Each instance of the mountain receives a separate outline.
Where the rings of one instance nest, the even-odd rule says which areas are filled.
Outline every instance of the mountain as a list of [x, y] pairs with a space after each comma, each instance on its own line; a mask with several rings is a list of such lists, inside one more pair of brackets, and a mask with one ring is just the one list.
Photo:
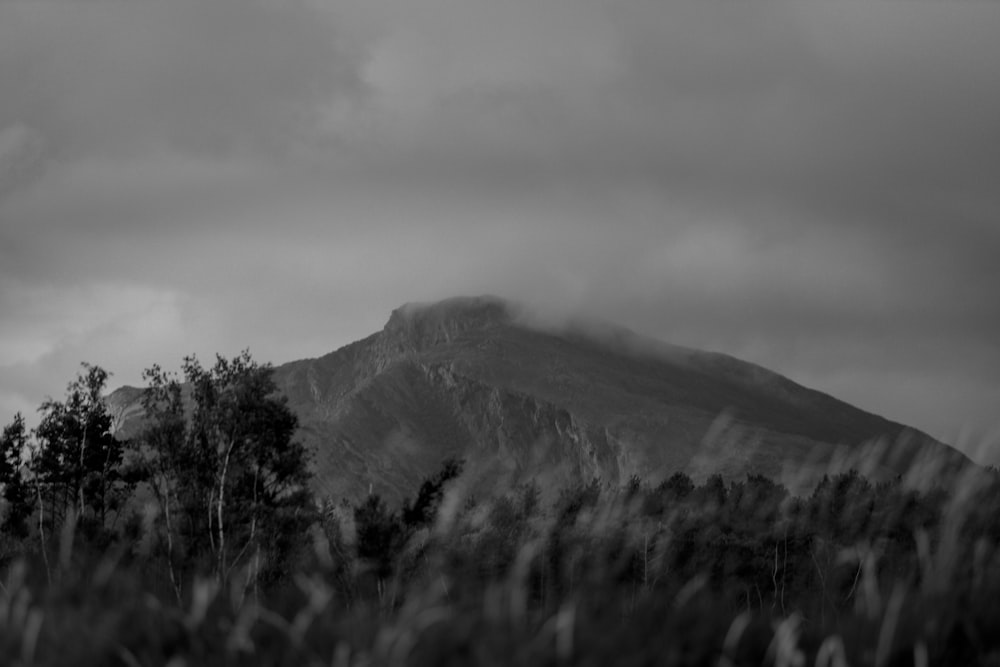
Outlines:
[[[396, 309], [380, 331], [322, 357], [291, 362], [275, 368], [274, 379], [300, 420], [300, 436], [313, 450], [317, 492], [334, 497], [358, 497], [373, 490], [396, 502], [409, 495], [450, 456], [466, 459], [465, 479], [475, 493], [484, 494], [534, 479], [544, 491], [596, 477], [613, 485], [623, 485], [633, 474], [654, 483], [679, 470], [698, 478], [717, 472], [730, 479], [757, 472], [783, 481], [794, 488], [812, 484], [824, 472], [855, 467], [876, 478], [933, 475], [940, 465], [951, 469], [969, 464], [963, 455], [925, 434], [864, 411], [756, 365], [725, 355], [668, 345], [610, 325], [581, 322], [546, 324], [505, 300], [487, 296], [408, 305]], [[136, 389], [126, 388], [116, 401], [135, 418]]]

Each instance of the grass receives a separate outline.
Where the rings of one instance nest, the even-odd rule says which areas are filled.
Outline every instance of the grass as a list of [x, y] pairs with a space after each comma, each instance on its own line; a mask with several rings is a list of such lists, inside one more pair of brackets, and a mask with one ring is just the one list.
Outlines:
[[952, 490], [913, 490], [899, 483], [872, 485], [858, 475], [842, 474], [823, 482], [809, 495], [797, 498], [762, 477], [738, 483], [647, 487], [636, 481], [624, 489], [606, 489], [597, 484], [566, 490], [547, 505], [529, 488], [477, 504], [455, 487], [445, 498], [432, 526], [401, 532], [383, 570], [359, 556], [353, 507], [334, 505], [282, 580], [250, 597], [239, 573], [223, 583], [189, 573], [180, 604], [174, 598], [155, 557], [141, 557], [125, 542], [101, 553], [67, 528], [49, 549], [50, 571], [31, 546], [9, 542], [0, 591], [0, 660], [9, 665], [173, 665], [650, 665], [789, 666], [1000, 665], [1000, 640], [993, 627], [1000, 614], [1000, 482], [993, 471], [963, 481]]

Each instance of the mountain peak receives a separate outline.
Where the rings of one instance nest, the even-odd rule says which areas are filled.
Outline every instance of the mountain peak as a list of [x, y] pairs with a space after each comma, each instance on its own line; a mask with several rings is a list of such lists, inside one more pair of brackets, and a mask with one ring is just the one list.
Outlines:
[[[739, 479], [749, 473], [764, 474], [791, 486], [808, 483], [821, 473], [855, 467], [880, 480], [921, 470], [915, 461], [943, 461], [945, 470], [960, 470], [968, 463], [959, 453], [927, 436], [797, 384], [773, 372], [724, 355], [677, 347], [599, 322], [556, 317], [491, 295], [403, 305], [392, 312], [383, 330], [322, 357], [276, 367], [274, 380], [300, 419], [302, 441], [314, 450], [317, 491], [334, 496], [361, 497], [374, 485], [380, 494], [401, 501], [448, 457], [466, 458], [469, 482], [487, 492], [534, 480], [547, 488], [599, 479], [616, 486], [638, 474], [653, 485], [678, 470], [696, 477], [719, 472], [725, 479]], [[141, 417], [141, 405], [133, 395], [134, 419]]]
[[408, 303], [394, 310], [383, 330], [384, 334], [395, 339], [405, 339], [419, 349], [443, 342], [447, 342], [464, 333], [484, 330], [513, 323], [517, 308], [508, 301], [492, 295], [484, 295], [473, 297], [457, 297], [429, 303]]
[[389, 321], [390, 325], [394, 320], [424, 320], [433, 319], [438, 321], [455, 319], [470, 320], [492, 323], [506, 323], [512, 318], [514, 307], [512, 303], [500, 297], [492, 295], [481, 295], [477, 296], [458, 296], [433, 302], [409, 302], [392, 311]]

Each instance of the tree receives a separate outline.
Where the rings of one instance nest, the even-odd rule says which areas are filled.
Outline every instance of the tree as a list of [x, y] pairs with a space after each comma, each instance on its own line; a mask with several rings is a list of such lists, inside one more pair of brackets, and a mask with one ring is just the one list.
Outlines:
[[688, 475], [682, 472], [676, 472], [667, 479], [662, 482], [657, 490], [663, 495], [667, 496], [671, 501], [682, 500], [686, 498], [695, 488], [694, 483]]
[[695, 485], [689, 476], [682, 472], [675, 472], [668, 478], [662, 481], [656, 488], [645, 494], [643, 505], [643, 512], [648, 515], [655, 516], [662, 516], [666, 510], [686, 499], [695, 489]]
[[464, 463], [461, 459], [449, 458], [444, 461], [442, 467], [437, 473], [423, 481], [414, 500], [405, 500], [400, 511], [392, 511], [378, 494], [369, 494], [365, 500], [354, 506], [353, 512], [355, 528], [357, 557], [368, 564], [375, 576], [380, 600], [384, 600], [386, 581], [394, 574], [406, 569], [399, 567], [399, 559], [412, 536], [420, 529], [433, 525], [437, 518], [444, 495], [446, 484], [461, 475]]
[[409, 528], [417, 528], [430, 524], [436, 517], [439, 507], [444, 496], [444, 487], [446, 483], [458, 477], [461, 473], [465, 462], [459, 459], [449, 458], [444, 463], [441, 470], [434, 476], [426, 479], [422, 484], [414, 501], [411, 506], [410, 501], [405, 501], [402, 510], [402, 522]]
[[695, 502], [707, 507], [711, 507], [717, 509], [725, 505], [728, 494], [725, 482], [720, 474], [713, 474], [707, 478], [703, 485], [695, 488], [689, 494]]
[[314, 516], [308, 487], [308, 458], [304, 445], [293, 439], [298, 420], [283, 397], [277, 395], [270, 364], [257, 364], [246, 350], [231, 360], [218, 356], [213, 367], [205, 369], [194, 356], [185, 357], [182, 364], [183, 381], [154, 365], [143, 374], [149, 385], [142, 398], [148, 423], [139, 438], [139, 462], [163, 516], [169, 570], [176, 589], [180, 588], [175, 576], [175, 552], [182, 548], [191, 559], [207, 558], [218, 581], [227, 580], [237, 567], [248, 568], [248, 584], [279, 576], [284, 562]]
[[31, 514], [33, 501], [31, 495], [31, 491], [22, 474], [23, 458], [27, 448], [28, 436], [23, 415], [17, 412], [13, 422], [4, 428], [0, 440], [0, 484], [3, 488], [3, 496], [6, 503], [6, 510], [2, 525], [2, 531], [21, 539], [27, 535], [27, 520]]
[[383, 499], [377, 494], [371, 494], [363, 502], [355, 507], [354, 514], [356, 530], [356, 545], [358, 557], [372, 564], [379, 583], [379, 592], [381, 596], [385, 580], [392, 574], [394, 563], [405, 542], [404, 526], [397, 512], [390, 511]]
[[118, 510], [131, 491], [131, 485], [122, 475], [121, 467], [126, 444], [114, 436], [113, 429], [114, 421], [103, 399], [103, 393], [110, 374], [99, 366], [83, 363], [84, 372], [68, 385], [66, 399], [61, 402], [49, 398], [41, 406], [42, 419], [36, 431], [38, 449], [30, 462], [35, 484], [39, 487], [38, 498], [43, 502], [42, 488], [48, 505], [47, 515], [54, 521], [66, 517], [70, 512], [90, 525], [105, 528], [110, 512]]

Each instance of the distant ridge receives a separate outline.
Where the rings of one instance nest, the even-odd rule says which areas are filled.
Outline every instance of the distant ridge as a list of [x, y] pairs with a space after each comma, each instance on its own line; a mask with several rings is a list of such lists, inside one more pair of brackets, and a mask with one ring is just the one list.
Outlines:
[[[274, 378], [300, 420], [300, 436], [315, 452], [316, 491], [327, 496], [357, 498], [372, 489], [397, 502], [410, 493], [449, 456], [467, 460], [466, 480], [477, 493], [488, 493], [532, 480], [547, 488], [596, 478], [613, 485], [623, 485], [633, 474], [654, 483], [678, 470], [700, 477], [717, 472], [731, 479], [758, 472], [792, 485], [809, 485], [824, 472], [855, 467], [876, 478], [903, 475], [915, 479], [971, 465], [963, 455], [927, 435], [802, 386], [768, 369], [724, 355], [670, 345], [612, 325], [581, 321], [558, 323], [492, 295], [401, 306], [393, 311], [382, 330], [322, 357], [277, 366]], [[135, 412], [136, 394], [123, 392], [117, 402]]]

